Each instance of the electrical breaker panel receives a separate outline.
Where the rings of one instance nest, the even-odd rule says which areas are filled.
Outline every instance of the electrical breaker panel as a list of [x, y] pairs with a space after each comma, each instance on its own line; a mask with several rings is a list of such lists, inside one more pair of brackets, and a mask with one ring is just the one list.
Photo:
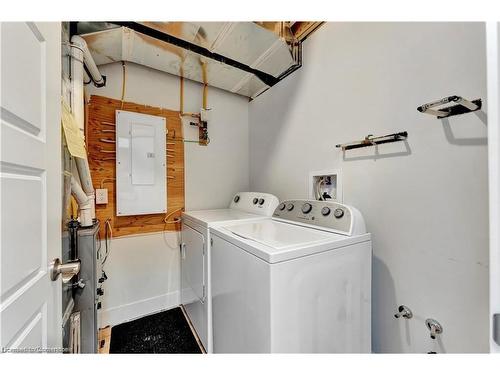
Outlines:
[[117, 216], [165, 213], [167, 209], [166, 163], [166, 119], [162, 117], [143, 114], [132, 112], [116, 110], [116, 198]]

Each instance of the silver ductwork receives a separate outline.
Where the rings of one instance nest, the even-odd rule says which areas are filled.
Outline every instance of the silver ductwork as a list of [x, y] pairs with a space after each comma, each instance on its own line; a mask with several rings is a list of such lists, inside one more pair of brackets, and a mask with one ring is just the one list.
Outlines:
[[[127, 26], [115, 27], [111, 24], [102, 24], [104, 30], [82, 34], [97, 65], [101, 65], [121, 61], [131, 62], [179, 76], [248, 97], [254, 98], [277, 82], [286, 74], [300, 66], [300, 43], [290, 44], [290, 41], [252, 22], [152, 22], [136, 23], [121, 23]], [[202, 68], [202, 64], [206, 64], [207, 74], [205, 83]]]

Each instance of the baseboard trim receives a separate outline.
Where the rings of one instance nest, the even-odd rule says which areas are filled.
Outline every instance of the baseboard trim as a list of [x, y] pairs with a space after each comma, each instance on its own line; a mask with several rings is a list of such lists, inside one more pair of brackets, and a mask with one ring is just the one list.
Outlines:
[[148, 315], [179, 306], [180, 300], [180, 291], [176, 291], [122, 305], [108, 308], [100, 311], [100, 327], [104, 327], [108, 325], [116, 325]]

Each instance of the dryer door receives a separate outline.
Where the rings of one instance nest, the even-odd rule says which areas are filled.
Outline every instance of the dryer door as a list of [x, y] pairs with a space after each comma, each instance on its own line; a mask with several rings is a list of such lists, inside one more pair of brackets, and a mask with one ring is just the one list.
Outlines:
[[185, 305], [197, 301], [204, 302], [206, 290], [205, 285], [205, 237], [199, 232], [187, 225], [183, 225], [182, 233], [181, 256], [182, 290], [181, 303]]

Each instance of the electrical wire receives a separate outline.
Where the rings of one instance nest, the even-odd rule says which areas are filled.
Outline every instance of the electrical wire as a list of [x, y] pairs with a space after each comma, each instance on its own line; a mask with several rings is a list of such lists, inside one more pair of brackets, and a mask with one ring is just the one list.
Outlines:
[[115, 178], [105, 178], [101, 180], [100, 187], [102, 190], [104, 187], [104, 183], [107, 182], [112, 182], [116, 180]]
[[116, 142], [115, 140], [107, 138], [99, 138], [99, 141], [105, 143], [110, 143], [115, 144]]
[[121, 104], [121, 109], [123, 110], [124, 101], [126, 86], [126, 66], [125, 61], [122, 61], [122, 85]]
[[106, 153], [115, 154], [115, 151], [113, 150], [106, 150], [101, 148], [100, 147], [99, 152]]
[[184, 115], [183, 114], [184, 106], [184, 81], [183, 74], [183, 70], [181, 67], [180, 76], [180, 116]]
[[166, 224], [176, 224], [180, 222], [182, 218], [178, 217], [173, 220], [168, 221], [170, 220], [167, 219], [175, 213], [183, 210], [183, 208], [179, 208], [165, 215], [164, 220], [165, 226], [166, 228]]
[[111, 223], [110, 225], [111, 219], [108, 218], [105, 223], [105, 251], [106, 249], [105, 255], [102, 261], [101, 262], [102, 266], [104, 266], [107, 260], [111, 250], [112, 230]]
[[[183, 210], [184, 208], [183, 207], [175, 210], [170, 213], [165, 215], [164, 220], [163, 236], [163, 240], [167, 246], [168, 247], [172, 248], [176, 248], [178, 244], [170, 244], [166, 236], [166, 228], [167, 224], [177, 224], [181, 222], [181, 217], [178, 217], [173, 220], [168, 221], [170, 220], [167, 219], [175, 213]], [[181, 242], [180, 241], [180, 231], [176, 231], [177, 233], [177, 243]]]
[[101, 238], [100, 231], [97, 232], [97, 237], [99, 245], [97, 251], [97, 253], [101, 253], [100, 252], [102, 246], [102, 243]]

